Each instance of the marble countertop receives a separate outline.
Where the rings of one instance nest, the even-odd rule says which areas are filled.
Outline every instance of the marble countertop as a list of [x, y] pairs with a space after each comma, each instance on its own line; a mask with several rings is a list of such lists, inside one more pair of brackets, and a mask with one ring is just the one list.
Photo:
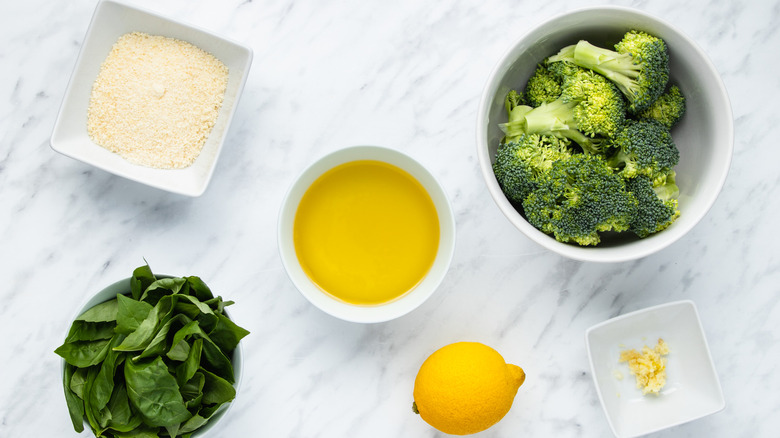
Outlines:
[[[507, 417], [480, 437], [611, 437], [589, 370], [583, 334], [589, 326], [623, 313], [672, 300], [691, 299], [697, 305], [728, 406], [717, 414], [658, 433], [656, 437], [776, 437], [780, 426], [780, 374], [775, 370], [780, 354], [780, 264], [776, 221], [780, 215], [777, 140], [766, 132], [780, 125], [778, 69], [780, 1], [617, 1], [662, 17], [698, 42], [722, 75], [732, 103], [736, 131], [734, 163], [722, 193], [706, 217], [684, 238], [657, 254], [632, 262], [612, 264], [581, 263], [557, 256], [522, 236], [502, 215], [484, 186], [475, 154], [475, 130], [478, 101], [489, 72], [511, 43], [545, 18], [597, 2], [566, 0], [551, 2], [481, 1], [422, 2], [246, 0], [138, 0], [134, 3], [243, 42], [254, 49], [254, 64], [213, 179], [204, 196], [187, 199], [108, 174], [54, 152], [48, 145], [52, 127], [96, 2], [92, 0], [0, 2], [0, 275], [4, 283], [0, 290], [0, 437], [74, 437], [60, 384], [60, 361], [53, 351], [62, 341], [73, 314], [88, 296], [128, 274], [145, 259], [157, 273], [200, 276], [218, 293], [237, 302], [230, 314], [252, 333], [244, 341], [244, 376], [238, 397], [217, 436], [320, 437], [442, 437], [411, 412], [413, 380], [422, 361], [437, 348], [454, 341], [471, 340], [489, 344], [529, 375]], [[387, 323], [362, 325], [340, 321], [315, 308], [298, 293], [282, 268], [276, 241], [277, 216], [285, 191], [303, 167], [330, 151], [357, 144], [374, 144], [402, 150], [424, 164], [445, 186], [457, 217], [458, 239], [452, 266], [438, 293], [412, 313]]]

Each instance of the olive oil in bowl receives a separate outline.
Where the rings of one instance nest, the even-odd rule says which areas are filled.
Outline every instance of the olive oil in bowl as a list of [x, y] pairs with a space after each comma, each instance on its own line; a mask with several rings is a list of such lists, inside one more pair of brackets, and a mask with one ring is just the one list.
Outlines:
[[338, 165], [321, 175], [305, 192], [296, 211], [293, 228], [294, 247], [300, 265], [309, 278], [326, 294], [349, 304], [369, 306], [391, 302], [411, 291], [425, 278], [436, 258], [440, 238], [439, 219], [435, 205], [427, 191], [412, 175], [400, 168], [386, 162], [371, 160], [357, 160]]

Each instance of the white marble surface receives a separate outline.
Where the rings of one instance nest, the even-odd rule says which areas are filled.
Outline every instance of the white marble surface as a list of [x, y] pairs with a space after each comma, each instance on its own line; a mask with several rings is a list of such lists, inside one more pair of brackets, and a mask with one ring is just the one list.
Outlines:
[[[732, 101], [736, 131], [734, 163], [723, 192], [705, 219], [685, 238], [658, 254], [627, 264], [587, 264], [563, 259], [537, 246], [512, 228], [487, 194], [475, 158], [475, 124], [478, 99], [488, 75], [502, 53], [531, 26], [562, 11], [597, 3], [589, 1], [340, 1], [138, 0], [137, 4], [250, 44], [256, 58], [212, 184], [201, 198], [187, 198], [162, 192], [94, 169], [51, 151], [48, 138], [96, 1], [89, 0], [63, 2], [1, 0], [0, 5], [0, 329], [0, 437], [73, 437], [60, 384], [60, 363], [53, 351], [61, 342], [73, 313], [90, 294], [128, 274], [146, 259], [157, 273], [201, 276], [215, 291], [238, 302], [230, 311], [252, 334], [244, 340], [245, 376], [237, 399], [217, 437], [441, 437], [410, 410], [412, 386], [419, 364], [434, 350], [453, 341], [476, 340], [493, 346], [529, 374], [509, 414], [483, 437], [611, 437], [590, 376], [583, 334], [589, 326], [630, 310], [679, 299], [692, 299], [698, 307], [728, 404], [724, 412], [656, 434], [661, 437], [778, 437], [780, 400], [780, 326], [778, 234], [778, 144], [772, 130], [778, 126], [780, 1], [618, 1], [662, 17], [696, 40], [721, 72]], [[285, 191], [302, 168], [325, 153], [354, 144], [375, 144], [400, 149], [422, 162], [445, 185], [457, 216], [458, 242], [452, 267], [440, 290], [420, 308], [405, 317], [383, 324], [361, 325], [339, 321], [312, 307], [294, 288], [282, 268], [276, 245], [277, 214]]]

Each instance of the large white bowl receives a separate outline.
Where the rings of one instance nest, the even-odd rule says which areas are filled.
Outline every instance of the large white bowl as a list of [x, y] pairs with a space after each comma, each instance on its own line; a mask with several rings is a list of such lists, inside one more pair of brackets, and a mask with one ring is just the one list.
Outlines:
[[[68, 329], [74, 320], [92, 307], [115, 298], [120, 294], [129, 295], [131, 290], [131, 278], [129, 277], [111, 284], [107, 286], [94, 295], [85, 300], [68, 324]], [[192, 438], [205, 438], [212, 435], [211, 431], [216, 431], [215, 427], [220, 420], [223, 419], [235, 401], [235, 400], [224, 404], [211, 416], [206, 424], [196, 430], [192, 434]], [[242, 379], [243, 361], [243, 349], [242, 344], [240, 341], [230, 357], [234, 373], [234, 386], [237, 398]], [[85, 431], [91, 432], [91, 427], [85, 418], [84, 424], [85, 426]], [[64, 370], [66, 364], [65, 360], [61, 360], [61, 369], [64, 375]], [[171, 276], [155, 274], [156, 278], [166, 278]], [[229, 313], [226, 309], [224, 312], [225, 316], [230, 317]]]
[[[171, 192], [189, 196], [199, 196], [206, 190], [226, 138], [227, 132], [248, 75], [252, 59], [252, 52], [250, 48], [207, 31], [115, 0], [103, 0], [97, 5], [86, 35], [54, 126], [50, 144], [55, 151], [119, 176]], [[87, 113], [93, 84], [98, 75], [102, 63], [119, 37], [130, 32], [138, 32], [175, 38], [192, 44], [215, 56], [229, 69], [227, 88], [216, 122], [198, 157], [192, 165], [183, 169], [157, 169], [134, 164], [93, 142], [87, 133]]]
[[[636, 437], [704, 417], [724, 409], [725, 400], [696, 307], [691, 300], [682, 300], [640, 310], [616, 317], [589, 328], [586, 333], [586, 343], [592, 374], [597, 392], [611, 429], [618, 438]], [[666, 367], [667, 381], [659, 395], [642, 395], [629, 371], [627, 363], [619, 363], [620, 352], [631, 348], [639, 350], [645, 345], [653, 347], [659, 337], [665, 341], [670, 350]]]
[[[573, 259], [598, 262], [618, 262], [641, 258], [661, 250], [679, 239], [696, 225], [713, 205], [726, 179], [733, 152], [733, 118], [727, 92], [717, 71], [706, 55], [693, 40], [663, 20], [637, 10], [620, 7], [595, 7], [568, 12], [541, 23], [516, 42], [500, 60], [490, 76], [481, 98], [477, 124], [477, 152], [483, 176], [491, 195], [500, 209], [513, 225], [533, 241], [554, 252]], [[522, 89], [535, 69], [537, 64], [563, 47], [584, 39], [607, 48], [620, 40], [623, 34], [630, 29], [641, 30], [663, 38], [668, 45], [671, 72], [670, 81], [679, 85], [687, 100], [687, 113], [672, 130], [673, 138], [680, 151], [680, 160], [676, 170], [680, 195], [679, 200], [680, 218], [667, 229], [643, 239], [636, 238], [629, 232], [606, 237], [595, 247], [581, 247], [575, 244], [562, 243], [532, 226], [506, 199], [494, 175], [492, 166], [502, 133], [497, 124], [507, 121], [503, 100], [510, 89]]]
[[[454, 216], [448, 199], [442, 187], [432, 175], [419, 163], [403, 153], [391, 149], [373, 146], [356, 146], [339, 150], [323, 157], [312, 164], [302, 172], [287, 192], [280, 211], [278, 222], [278, 245], [283, 264], [291, 280], [304, 297], [321, 310], [335, 317], [352, 322], [369, 323], [384, 322], [401, 316], [415, 309], [429, 298], [436, 290], [445, 276], [453, 256], [455, 243], [455, 225]], [[368, 306], [354, 305], [338, 300], [322, 291], [307, 275], [302, 268], [296, 255], [293, 237], [294, 221], [298, 206], [305, 192], [316, 179], [329, 170], [341, 164], [357, 160], [375, 160], [385, 162], [403, 169], [419, 181], [429, 194], [438, 213], [440, 233], [439, 246], [433, 265], [423, 280], [411, 291], [396, 300], [379, 305]]]

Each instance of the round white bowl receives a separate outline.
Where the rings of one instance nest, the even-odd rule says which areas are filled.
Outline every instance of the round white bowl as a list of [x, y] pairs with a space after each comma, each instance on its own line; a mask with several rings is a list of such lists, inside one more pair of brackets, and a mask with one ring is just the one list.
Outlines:
[[[99, 304], [110, 300], [116, 298], [118, 294], [128, 295], [131, 291], [130, 276], [111, 284], [100, 291], [85, 301], [74, 316], [70, 320], [68, 330], [73, 321], [89, 309]], [[235, 398], [233, 401], [223, 404], [212, 416], [206, 424], [196, 430], [192, 434], [192, 438], [205, 438], [212, 435], [210, 431], [214, 430], [217, 436], [215, 426], [226, 414], [235, 401]], [[243, 358], [242, 343], [239, 342], [232, 355], [231, 360], [234, 372], [234, 377], [235, 381], [234, 386], [237, 398], [242, 379]], [[85, 418], [84, 424], [85, 426], [85, 431], [91, 433], [91, 427]], [[66, 362], [61, 360], [61, 370], [64, 375]], [[172, 276], [155, 274], [156, 278], [167, 278]], [[224, 312], [225, 316], [231, 317], [226, 309]]]
[[[451, 262], [455, 244], [455, 225], [454, 216], [448, 199], [442, 187], [432, 175], [420, 164], [408, 156], [392, 149], [373, 146], [355, 146], [336, 151], [321, 158], [303, 171], [287, 192], [280, 211], [278, 222], [278, 246], [283, 264], [291, 280], [304, 297], [321, 310], [333, 316], [350, 322], [369, 323], [384, 322], [401, 316], [415, 309], [429, 298], [436, 290], [445, 276]], [[305, 192], [316, 179], [329, 170], [341, 164], [357, 160], [373, 160], [385, 162], [403, 169], [420, 182], [432, 199], [438, 215], [440, 232], [439, 247], [433, 265], [423, 280], [414, 289], [397, 299], [380, 305], [365, 306], [349, 304], [334, 298], [321, 290], [307, 275], [302, 268], [296, 254], [293, 238], [294, 221], [298, 206]]]
[[[482, 95], [477, 119], [477, 152], [482, 173], [490, 193], [500, 209], [515, 227], [536, 243], [563, 256], [582, 261], [605, 262], [621, 262], [648, 256], [672, 244], [688, 232], [704, 217], [715, 201], [725, 181], [731, 162], [734, 141], [733, 118], [727, 93], [719, 74], [704, 52], [691, 39], [669, 24], [644, 12], [628, 8], [607, 6], [574, 10], [550, 19], [531, 30], [511, 47], [501, 59], [491, 74]], [[641, 30], [660, 37], [667, 43], [670, 59], [670, 82], [678, 85], [686, 97], [687, 110], [685, 116], [672, 130], [672, 136], [680, 152], [680, 161], [676, 168], [681, 216], [667, 229], [641, 240], [630, 233], [615, 233], [603, 236], [599, 246], [587, 247], [561, 242], [535, 228], [508, 201], [495, 178], [492, 167], [499, 142], [503, 135], [497, 124], [507, 121], [503, 100], [510, 89], [522, 89], [535, 69], [537, 64], [563, 47], [584, 39], [607, 48], [621, 39], [623, 34], [632, 29]]]

